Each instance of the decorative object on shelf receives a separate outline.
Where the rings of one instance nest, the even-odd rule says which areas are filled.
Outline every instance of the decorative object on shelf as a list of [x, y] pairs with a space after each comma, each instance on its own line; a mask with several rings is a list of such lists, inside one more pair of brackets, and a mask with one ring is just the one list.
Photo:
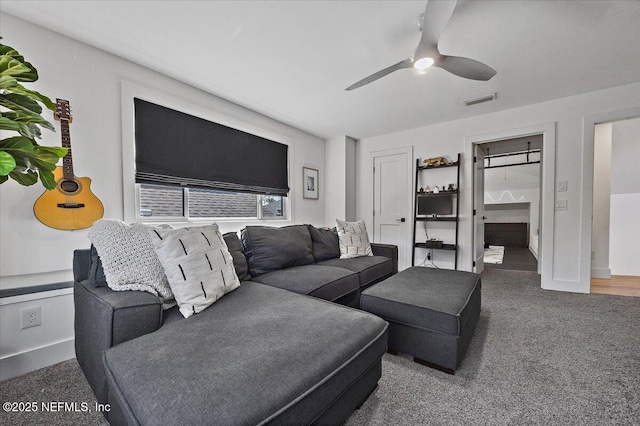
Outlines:
[[454, 183], [450, 183], [447, 189], [447, 191], [455, 191], [456, 189], [456, 188]]
[[453, 164], [450, 160], [444, 157], [432, 157], [434, 158], [429, 158], [424, 160], [423, 163], [424, 163], [424, 167], [437, 167], [442, 166], [444, 165], [449, 166]]
[[36, 201], [34, 207], [34, 214], [41, 223], [52, 228], [62, 230], [75, 230], [89, 228], [99, 219], [103, 217], [104, 211], [103, 204], [90, 190], [91, 179], [87, 177], [78, 177], [74, 176], [69, 124], [72, 120], [69, 101], [57, 98], [55, 117], [61, 123], [61, 135], [63, 147], [68, 150], [63, 159], [63, 165], [56, 167], [53, 173], [55, 186], [53, 191], [45, 191]]
[[420, 187], [419, 192], [420, 193], [424, 193], [425, 192], [424, 188]]
[[318, 170], [313, 168], [303, 167], [303, 198], [308, 199], [319, 199], [319, 174]]
[[427, 193], [431, 193], [434, 191], [430, 188], [431, 187], [427, 185], [425, 188], [425, 192]]
[[42, 110], [41, 104], [51, 110], [55, 110], [55, 104], [46, 96], [36, 91], [25, 88], [20, 82], [35, 82], [38, 78], [37, 69], [23, 58], [14, 48], [0, 43], [0, 104], [4, 109], [0, 118], [0, 131], [16, 131], [19, 135], [0, 140], [0, 184], [6, 182], [9, 177], [22, 185], [29, 186], [35, 184], [39, 178], [44, 187], [51, 190], [57, 186], [52, 172], [55, 168], [57, 163], [67, 152], [66, 148], [42, 146], [37, 143], [36, 139], [41, 137], [41, 127], [55, 132], [54, 126], [41, 116]]
[[439, 186], [434, 186], [433, 191], [434, 194], [436, 194], [440, 192], [439, 188], [437, 187]]

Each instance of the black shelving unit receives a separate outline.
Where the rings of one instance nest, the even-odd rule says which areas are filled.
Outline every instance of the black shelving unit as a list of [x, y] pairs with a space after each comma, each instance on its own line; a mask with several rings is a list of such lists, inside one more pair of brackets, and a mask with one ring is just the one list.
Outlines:
[[[454, 252], [454, 269], [457, 270], [458, 256], [459, 213], [460, 163], [461, 154], [457, 154], [457, 160], [449, 165], [433, 166], [427, 167], [421, 165], [420, 159], [416, 160], [414, 207], [413, 242], [412, 243], [412, 266], [415, 266], [415, 252], [416, 248], [431, 250], [448, 250]], [[455, 222], [455, 236], [454, 243], [445, 243], [440, 247], [428, 247], [426, 242], [416, 242], [417, 226], [418, 222], [432, 222]], [[447, 168], [448, 167], [457, 167], [456, 180], [456, 189], [452, 191], [444, 191], [437, 193], [431, 193], [419, 192], [419, 188], [421, 172], [437, 169]], [[426, 197], [455, 196], [455, 214], [451, 216], [438, 216], [418, 217], [418, 197]]]

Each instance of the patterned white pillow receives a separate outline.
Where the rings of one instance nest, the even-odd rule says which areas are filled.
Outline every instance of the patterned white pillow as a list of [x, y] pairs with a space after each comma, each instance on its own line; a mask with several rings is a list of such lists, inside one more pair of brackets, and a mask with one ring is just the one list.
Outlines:
[[155, 252], [149, 236], [149, 230], [171, 227], [166, 225], [157, 228], [152, 226], [134, 223], [130, 225], [117, 220], [107, 219], [99, 219], [94, 224], [87, 235], [95, 247], [102, 263], [108, 287], [116, 291], [136, 290], [149, 292], [159, 297], [163, 302], [165, 309], [175, 305], [172, 292], [163, 268]]
[[340, 259], [366, 256], [373, 256], [364, 220], [362, 220], [355, 222], [347, 222], [340, 220], [336, 220], [337, 226], [337, 230], [339, 238], [340, 254]]
[[185, 318], [202, 311], [211, 305], [227, 293], [239, 287], [240, 283], [234, 268], [233, 259], [216, 224], [211, 225], [167, 230], [155, 229], [149, 231], [153, 245], [160, 261], [163, 266], [180, 311]]

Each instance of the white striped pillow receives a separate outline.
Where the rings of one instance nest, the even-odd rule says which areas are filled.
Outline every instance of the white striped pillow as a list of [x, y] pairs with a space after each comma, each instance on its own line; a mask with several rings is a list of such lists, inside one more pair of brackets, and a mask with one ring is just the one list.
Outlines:
[[337, 219], [337, 230], [339, 238], [340, 254], [340, 259], [351, 258], [366, 256], [373, 256], [364, 220], [362, 220], [355, 222], [347, 222]]
[[212, 225], [174, 229], [170, 230], [154, 229], [150, 231], [151, 240], [159, 260], [164, 269], [180, 311], [185, 318], [202, 311], [214, 303], [227, 293], [239, 287], [240, 283], [233, 264], [233, 259], [219, 230], [217, 224]]

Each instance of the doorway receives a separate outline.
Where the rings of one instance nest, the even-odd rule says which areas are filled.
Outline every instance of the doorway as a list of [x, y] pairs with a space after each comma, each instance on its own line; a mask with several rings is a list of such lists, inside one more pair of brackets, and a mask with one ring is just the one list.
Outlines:
[[553, 259], [554, 255], [553, 238], [554, 220], [555, 156], [556, 122], [550, 122], [525, 127], [498, 131], [494, 133], [465, 137], [466, 174], [469, 178], [470, 189], [467, 193], [465, 203], [468, 207], [469, 215], [466, 221], [471, 239], [470, 245], [471, 253], [466, 258], [470, 262], [469, 269], [479, 273], [484, 269], [484, 263], [478, 265], [477, 259], [480, 254], [484, 252], [484, 187], [483, 183], [484, 171], [473, 159], [477, 154], [484, 155], [481, 145], [501, 141], [524, 138], [529, 138], [536, 135], [542, 135], [542, 144], [540, 154], [540, 189], [538, 243], [538, 272], [541, 276], [541, 288], [554, 288], [553, 269]]
[[540, 196], [541, 178], [540, 167], [542, 155], [542, 134], [492, 142], [479, 145], [484, 151], [483, 174], [483, 197], [484, 201], [482, 218], [484, 223], [484, 267], [488, 269], [500, 269], [534, 271], [539, 273], [538, 250], [538, 243], [540, 227]]
[[392, 244], [398, 246], [398, 269], [402, 270], [410, 265], [411, 246], [412, 200], [410, 196], [412, 185], [412, 175], [411, 171], [413, 154], [412, 146], [396, 149], [372, 152], [371, 159], [374, 186], [373, 191], [374, 196], [373, 217], [373, 241], [377, 243]]
[[637, 261], [640, 256], [640, 217], [637, 213], [640, 209], [640, 175], [637, 171], [637, 166], [640, 161], [640, 118], [627, 118], [627, 119], [598, 123], [594, 125], [592, 216], [591, 257], [591, 293], [640, 296], [640, 265]]

